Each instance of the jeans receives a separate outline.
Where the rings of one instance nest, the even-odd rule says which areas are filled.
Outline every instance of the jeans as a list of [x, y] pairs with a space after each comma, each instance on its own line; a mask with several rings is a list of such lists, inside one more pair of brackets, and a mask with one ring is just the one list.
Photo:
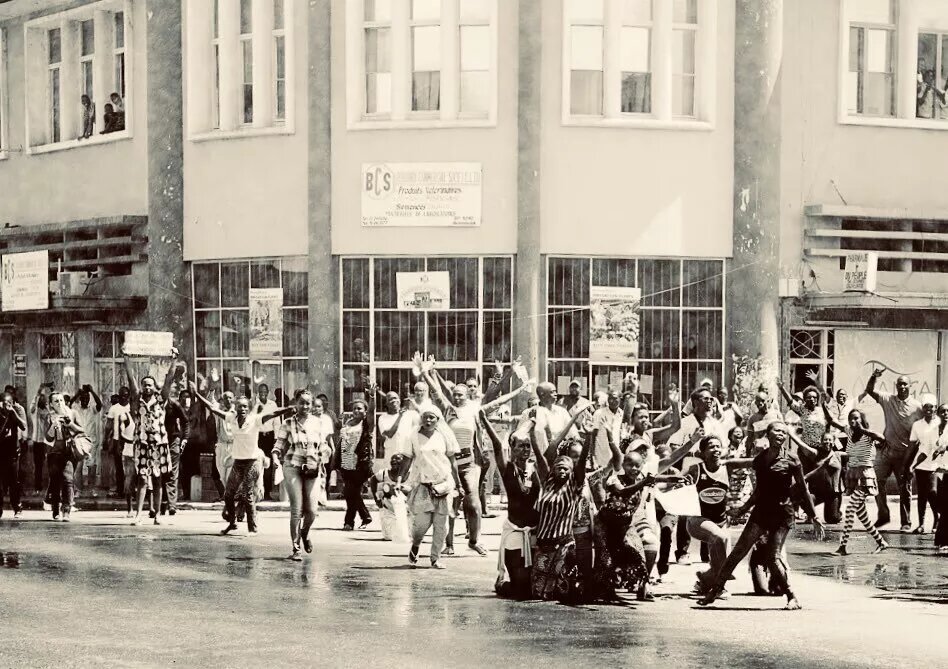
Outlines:
[[178, 494], [179, 479], [181, 458], [181, 442], [180, 438], [176, 438], [169, 446], [169, 473], [164, 477], [165, 497], [165, 501], [162, 505], [171, 513], [175, 513]]
[[44, 480], [43, 472], [44, 464], [47, 459], [47, 445], [41, 441], [34, 441], [32, 448], [32, 452], [34, 467], [34, 489], [41, 492], [44, 488]]
[[917, 501], [919, 517], [919, 526], [923, 526], [925, 519], [927, 506], [931, 506], [935, 523], [937, 526], [939, 519], [939, 513], [937, 504], [940, 475], [938, 471], [932, 471], [916, 470], [915, 474], [918, 497]]
[[708, 546], [710, 567], [708, 574], [713, 575], [722, 567], [730, 549], [730, 538], [727, 531], [712, 521], [702, 517], [687, 517], [686, 524], [690, 536]]
[[[258, 445], [268, 459], [271, 457], [272, 450], [275, 444], [275, 434], [271, 432], [269, 433], [260, 433], [258, 437]], [[264, 500], [270, 501], [273, 485], [273, 474], [274, 470], [272, 466], [264, 470], [264, 480], [263, 484], [264, 490]]]
[[20, 451], [18, 439], [15, 434], [12, 439], [0, 441], [0, 515], [2, 515], [3, 495], [9, 495], [11, 506], [14, 512], [22, 511], [21, 498], [21, 488], [19, 474], [19, 457]]
[[54, 514], [58, 514], [61, 506], [63, 513], [68, 513], [73, 501], [75, 464], [71, 455], [61, 449], [49, 453], [47, 457], [50, 477], [50, 500]]
[[898, 485], [900, 501], [899, 505], [901, 522], [903, 526], [910, 524], [911, 502], [911, 476], [906, 475], [906, 466], [909, 453], [907, 449], [885, 446], [877, 451], [874, 466], [878, 489], [876, 499], [878, 510], [877, 523], [889, 522], [890, 516], [885, 489], [889, 476], [894, 474]]
[[287, 492], [290, 506], [290, 535], [294, 550], [298, 550], [300, 546], [300, 538], [306, 538], [317, 516], [317, 501], [316, 494], [319, 482], [319, 478], [304, 478], [299, 468], [289, 465], [283, 466], [284, 474], [284, 480], [283, 484]]
[[241, 505], [246, 513], [248, 531], [256, 531], [257, 525], [256, 497], [255, 492], [260, 471], [257, 459], [234, 459], [224, 495], [224, 514], [229, 523], [234, 523], [237, 516], [237, 504]]
[[346, 509], [344, 521], [344, 526], [353, 526], [357, 513], [364, 524], [370, 522], [371, 516], [364, 503], [362, 496], [362, 490], [367, 478], [363, 472], [357, 470], [349, 471], [340, 469], [339, 472], [342, 479], [344, 498], [346, 502]]

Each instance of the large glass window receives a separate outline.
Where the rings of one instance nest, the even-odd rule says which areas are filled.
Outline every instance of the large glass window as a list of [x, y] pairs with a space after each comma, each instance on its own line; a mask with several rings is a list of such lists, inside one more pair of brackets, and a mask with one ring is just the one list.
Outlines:
[[[219, 263], [195, 263], [192, 269], [195, 337], [194, 342], [197, 371], [207, 378], [219, 376], [223, 389], [247, 394], [261, 383], [266, 383], [277, 396], [292, 397], [294, 390], [306, 387], [309, 347], [308, 283], [305, 258], [247, 260]], [[261, 306], [251, 302], [251, 293], [257, 289], [269, 289], [268, 302]], [[279, 305], [279, 328], [269, 309]]]
[[55, 332], [40, 334], [40, 354], [43, 383], [51, 384], [55, 390], [71, 395], [75, 393], [77, 377], [77, 360], [76, 337], [74, 332]]
[[61, 29], [56, 28], [47, 31], [48, 49], [48, 90], [47, 88], [49, 136], [51, 142], [55, 143], [61, 141], [62, 136], [61, 117], [61, 76], [62, 54]]
[[[560, 386], [575, 378], [585, 379], [590, 393], [619, 385], [627, 372], [636, 371], [640, 377], [650, 377], [652, 393], [644, 395], [655, 412], [665, 409], [667, 386], [674, 382], [687, 393], [705, 376], [721, 382], [724, 369], [724, 285], [722, 260], [549, 257], [548, 262], [548, 362], [547, 379]], [[598, 360], [591, 353], [591, 293], [592, 287], [637, 288], [641, 291], [638, 315], [638, 357], [627, 362]]]
[[896, 6], [892, 0], [865, 0], [857, 3], [850, 3], [849, 44], [849, 59], [845, 93], [848, 113], [871, 116], [896, 116], [895, 78], [896, 63], [895, 50], [896, 26]]
[[239, 35], [241, 71], [241, 88], [242, 102], [241, 123], [246, 124], [252, 124], [254, 115], [254, 107], [253, 90], [254, 86], [253, 55], [253, 43], [252, 0], [240, 0], [240, 22]]
[[[443, 375], [453, 381], [462, 381], [476, 375], [489, 379], [493, 360], [510, 361], [512, 353], [512, 259], [508, 257], [386, 257], [382, 258], [342, 258], [342, 399], [345, 405], [362, 393], [369, 379], [374, 379], [383, 390], [405, 393], [413, 381], [410, 360], [415, 351], [435, 356]], [[398, 274], [404, 272], [448, 272], [450, 288], [450, 308], [446, 310], [399, 310], [397, 290]]]
[[916, 96], [916, 114], [917, 118], [942, 120], [948, 118], [948, 100], [945, 92], [948, 87], [948, 37], [945, 33], [926, 32], [918, 34], [918, 51], [917, 66], [918, 78]]

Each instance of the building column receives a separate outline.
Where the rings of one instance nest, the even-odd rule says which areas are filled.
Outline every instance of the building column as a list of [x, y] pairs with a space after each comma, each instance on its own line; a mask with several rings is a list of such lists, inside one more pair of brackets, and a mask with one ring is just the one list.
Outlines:
[[737, 378], [727, 375], [726, 381], [752, 393], [761, 381], [770, 386], [779, 370], [779, 342], [778, 319], [780, 192], [780, 76], [782, 56], [783, 16], [783, 0], [738, 0], [736, 12], [734, 174], [735, 201], [733, 239], [733, 258], [728, 267], [727, 286], [727, 330], [730, 353], [750, 363], [750, 378]]
[[331, 0], [312, 0], [308, 4], [308, 85], [309, 151], [308, 165], [309, 225], [308, 281], [309, 289], [309, 353], [310, 385], [317, 392], [325, 393], [335, 406], [339, 400], [339, 370], [341, 365], [339, 343], [340, 317], [338, 274], [331, 249], [331, 145], [330, 122], [330, 12]]
[[540, 194], [540, 153], [542, 34], [542, 0], [521, 0], [519, 4], [519, 27], [518, 147], [517, 253], [515, 271], [514, 320], [514, 357], [519, 355], [531, 375], [539, 379], [546, 378], [545, 369], [540, 369], [546, 358], [545, 296], [541, 247]]
[[193, 372], [193, 338], [190, 271], [183, 258], [183, 134], [181, 4], [149, 0], [144, 13], [147, 21], [146, 42], [148, 189], [148, 263], [149, 291], [147, 315], [147, 327], [152, 330], [173, 332], [177, 348]]

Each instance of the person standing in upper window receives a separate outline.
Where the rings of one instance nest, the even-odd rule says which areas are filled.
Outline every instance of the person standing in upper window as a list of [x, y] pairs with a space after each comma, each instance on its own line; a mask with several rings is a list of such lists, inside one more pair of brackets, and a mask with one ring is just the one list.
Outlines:
[[882, 406], [885, 418], [885, 446], [877, 450], [875, 458], [875, 471], [878, 488], [876, 496], [878, 515], [875, 526], [880, 527], [891, 522], [885, 487], [890, 476], [894, 475], [899, 486], [901, 531], [906, 532], [910, 531], [911, 499], [910, 477], [906, 473], [909, 463], [911, 427], [923, 416], [921, 404], [910, 396], [910, 382], [907, 376], [899, 376], [896, 380], [896, 395], [875, 390], [877, 380], [883, 373], [885, 369], [875, 369], [869, 379], [866, 388], [866, 393]]

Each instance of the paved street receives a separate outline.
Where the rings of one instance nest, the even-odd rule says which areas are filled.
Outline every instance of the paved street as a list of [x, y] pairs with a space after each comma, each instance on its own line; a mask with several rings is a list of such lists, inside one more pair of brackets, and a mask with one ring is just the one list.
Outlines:
[[0, 551], [2, 555], [0, 606], [4, 612], [0, 665], [7, 667], [74, 666], [481, 666], [781, 666], [890, 666], [894, 657], [905, 667], [944, 666], [948, 651], [940, 632], [948, 618], [948, 561], [933, 554], [929, 537], [889, 536], [895, 548], [882, 556], [859, 555], [868, 547], [860, 534], [852, 546], [858, 555], [841, 559], [828, 555], [834, 545], [797, 540], [790, 546], [794, 583], [807, 610], [793, 614], [781, 611], [782, 599], [749, 597], [746, 569], [740, 568], [732, 599], [709, 610], [698, 609], [689, 593], [696, 567], [674, 566], [653, 604], [572, 608], [550, 603], [518, 603], [499, 600], [491, 593], [500, 520], [486, 520], [490, 558], [480, 558], [462, 548], [442, 572], [407, 567], [403, 548], [380, 540], [379, 530], [343, 534], [341, 512], [328, 511], [319, 516], [316, 553], [301, 564], [287, 561], [286, 515], [265, 512], [260, 536], [219, 537], [220, 517], [212, 511], [184, 511], [163, 527], [131, 527], [119, 512], [77, 512], [70, 524], [50, 522], [47, 513], [30, 511], [23, 522], [0, 520]]

